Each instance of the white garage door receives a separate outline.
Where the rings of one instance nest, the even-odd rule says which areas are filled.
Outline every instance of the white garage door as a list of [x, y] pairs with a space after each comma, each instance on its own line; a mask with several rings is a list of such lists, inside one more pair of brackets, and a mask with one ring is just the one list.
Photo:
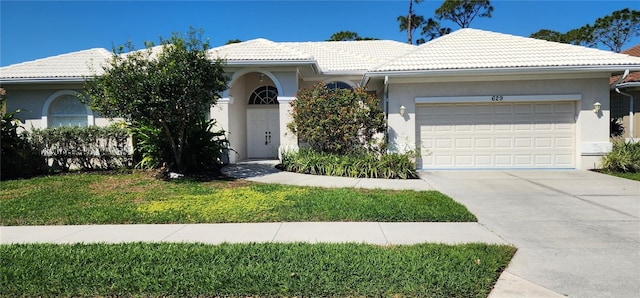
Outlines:
[[417, 129], [417, 138], [422, 149], [422, 169], [451, 168], [575, 168], [575, 135], [574, 102], [519, 102], [517, 103], [476, 103], [454, 104], [432, 104], [418, 105], [416, 121]]

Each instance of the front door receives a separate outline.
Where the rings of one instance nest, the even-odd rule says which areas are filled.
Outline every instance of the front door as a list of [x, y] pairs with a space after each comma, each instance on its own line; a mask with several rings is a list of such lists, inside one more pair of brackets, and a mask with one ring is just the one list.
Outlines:
[[247, 134], [248, 138], [247, 142], [248, 152], [248, 158], [278, 158], [278, 149], [280, 144], [279, 135], [280, 137], [279, 120], [279, 109], [271, 109], [258, 108], [256, 109], [247, 109]]

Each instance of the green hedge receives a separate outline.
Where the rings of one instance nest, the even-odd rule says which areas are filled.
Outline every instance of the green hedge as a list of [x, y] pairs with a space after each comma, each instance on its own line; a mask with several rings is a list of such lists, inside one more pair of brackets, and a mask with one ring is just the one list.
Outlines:
[[287, 171], [309, 174], [320, 175], [353, 177], [358, 178], [412, 179], [418, 178], [418, 176], [412, 154], [389, 153], [379, 154], [373, 152], [355, 155], [342, 155], [318, 152], [310, 149], [302, 148], [295, 152], [286, 152], [282, 154], [282, 168]]
[[130, 135], [127, 129], [115, 126], [105, 127], [90, 126], [86, 127], [59, 127], [33, 131], [28, 138], [37, 147], [41, 149], [42, 154], [52, 162], [54, 168], [64, 171], [72, 169], [95, 170], [114, 169], [126, 167], [130, 167], [132, 163], [131, 149], [129, 139]]

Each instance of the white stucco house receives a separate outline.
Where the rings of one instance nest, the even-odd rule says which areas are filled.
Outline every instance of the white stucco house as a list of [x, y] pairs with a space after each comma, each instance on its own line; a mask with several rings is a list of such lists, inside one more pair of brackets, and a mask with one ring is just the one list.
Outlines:
[[[386, 40], [331, 42], [274, 42], [264, 39], [257, 39], [210, 49], [211, 56], [227, 59], [226, 70], [232, 78], [228, 88], [216, 105], [211, 107], [210, 114], [227, 133], [230, 144], [237, 154], [230, 155], [230, 162], [258, 158], [277, 158], [278, 152], [298, 147], [298, 139], [285, 127], [291, 120], [290, 105], [299, 89], [323, 81], [334, 87], [345, 88], [360, 86], [381, 98], [388, 121], [389, 142], [396, 148], [420, 148], [419, 169], [512, 168], [565, 168], [588, 169], [597, 166], [602, 155], [611, 149], [609, 134], [611, 75], [640, 70], [640, 58], [599, 50], [473, 29], [462, 29], [419, 46]], [[110, 121], [94, 114], [72, 96], [80, 92], [84, 76], [93, 74], [111, 55], [106, 49], [91, 49], [7, 66], [0, 68], [0, 86], [7, 90], [7, 110], [24, 109], [20, 116], [26, 127], [44, 127], [62, 125], [105, 125]]]

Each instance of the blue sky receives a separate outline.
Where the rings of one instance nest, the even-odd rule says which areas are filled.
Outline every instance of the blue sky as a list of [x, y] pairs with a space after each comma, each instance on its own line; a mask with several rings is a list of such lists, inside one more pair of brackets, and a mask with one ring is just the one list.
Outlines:
[[[159, 36], [170, 37], [172, 32], [184, 32], [191, 26], [204, 29], [205, 36], [210, 38], [212, 46], [221, 45], [231, 39], [247, 40], [261, 37], [276, 41], [315, 41], [326, 40], [333, 33], [343, 30], [354, 31], [361, 35], [406, 42], [406, 32], [399, 32], [396, 17], [407, 13], [408, 0], [360, 1], [194, 1], [22, 1], [1, 0], [0, 5], [0, 65], [3, 66], [85, 49], [100, 47], [108, 49], [130, 40], [138, 47], [143, 47], [143, 41], [158, 41]], [[580, 27], [612, 12], [623, 8], [640, 9], [640, 1], [609, 0], [605, 1], [549, 1], [493, 0], [495, 10], [492, 18], [477, 19], [472, 24], [473, 28], [525, 36], [544, 28], [563, 32]], [[435, 9], [441, 5], [442, 0], [427, 0], [413, 7], [417, 13], [427, 18], [432, 16]], [[624, 48], [640, 43], [640, 39], [636, 39]], [[456, 24], [444, 23], [444, 25], [457, 29]]]

